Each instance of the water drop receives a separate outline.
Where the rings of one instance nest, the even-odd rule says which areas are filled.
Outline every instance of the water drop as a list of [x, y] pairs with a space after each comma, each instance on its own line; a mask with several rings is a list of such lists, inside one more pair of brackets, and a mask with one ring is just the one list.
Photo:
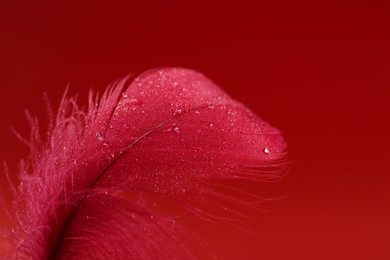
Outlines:
[[104, 137], [102, 136], [101, 135], [101, 134], [97, 132], [96, 135], [97, 140], [102, 141], [104, 141]]
[[174, 126], [172, 129], [173, 131], [177, 133], [180, 132], [180, 128], [178, 126]]
[[142, 103], [139, 99], [135, 98], [133, 98], [130, 102], [130, 104], [137, 105], [141, 105]]
[[125, 98], [127, 98], [127, 96], [128, 98], [127, 93], [122, 93], [122, 97]]
[[177, 109], [176, 111], [175, 109], [174, 115], [177, 115], [182, 113], [182, 110], [181, 109]]
[[211, 122], [210, 127], [213, 127], [213, 124]]
[[209, 108], [214, 109], [215, 108], [215, 104], [209, 104], [208, 106]]
[[269, 148], [267, 148], [267, 147], [263, 149], [263, 153], [268, 154], [270, 153]]

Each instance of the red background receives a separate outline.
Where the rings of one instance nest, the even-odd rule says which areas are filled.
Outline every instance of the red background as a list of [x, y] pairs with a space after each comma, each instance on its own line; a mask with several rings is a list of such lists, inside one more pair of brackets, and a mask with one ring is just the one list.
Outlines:
[[259, 185], [258, 192], [268, 196], [288, 196], [284, 199], [265, 204], [268, 213], [254, 213], [243, 225], [258, 233], [257, 237], [232, 228], [220, 228], [207, 223], [196, 224], [200, 233], [227, 259], [390, 259], [389, 159], [390, 8], [389, 1], [305, 1], [292, 1], [284, 3], [280, 1], [166, 1], [128, 1], [123, 3], [88, 1], [54, 1], [47, 3], [32, 1], [2, 1], [0, 5], [0, 120], [0, 158], [8, 162], [12, 173], [16, 172], [18, 159], [28, 153], [9, 130], [11, 125], [23, 134], [29, 133], [23, 110], [27, 108], [42, 118], [46, 114], [41, 95], [45, 90], [57, 106], [66, 85], [70, 83], [72, 93], [78, 92], [83, 103], [90, 87], [103, 90], [108, 83], [131, 72], [164, 66], [181, 66], [198, 70], [206, 74], [236, 99], [241, 101], [273, 125], [281, 129], [288, 143], [292, 169], [284, 180], [275, 184]]

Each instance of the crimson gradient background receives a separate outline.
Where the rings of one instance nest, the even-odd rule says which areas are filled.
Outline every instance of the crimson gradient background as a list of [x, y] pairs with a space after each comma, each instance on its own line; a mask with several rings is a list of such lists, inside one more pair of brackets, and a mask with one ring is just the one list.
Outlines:
[[[254, 185], [248, 183], [248, 188], [266, 196], [288, 196], [282, 200], [274, 201], [263, 206], [268, 212], [250, 212], [251, 218], [241, 225], [260, 235], [254, 236], [233, 228], [224, 228], [194, 220], [192, 224], [207, 241], [227, 259], [390, 259], [389, 125], [390, 83], [390, 1], [384, 1], [263, 1], [126, 1], [122, 2], [72, 1], [57, 0], [46, 3], [34, 1], [0, 1], [0, 120], [0, 158], [8, 162], [12, 173], [16, 172], [19, 158], [27, 154], [26, 148], [16, 140], [9, 127], [13, 126], [23, 134], [29, 133], [23, 110], [27, 109], [44, 119], [45, 112], [41, 94], [46, 90], [56, 106], [68, 82], [72, 93], [78, 92], [83, 103], [90, 88], [103, 90], [108, 83], [131, 72], [164, 66], [180, 66], [198, 70], [206, 74], [234, 98], [239, 100], [282, 131], [289, 145], [288, 149], [292, 167], [285, 179], [279, 183]], [[6, 221], [0, 212], [0, 222]], [[0, 187], [5, 187], [3, 176]]]

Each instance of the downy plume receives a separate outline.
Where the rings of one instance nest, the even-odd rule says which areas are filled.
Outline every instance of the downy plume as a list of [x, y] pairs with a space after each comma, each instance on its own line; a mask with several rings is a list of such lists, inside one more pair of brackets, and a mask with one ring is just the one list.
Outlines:
[[[256, 203], [224, 191], [223, 180], [273, 181], [281, 176], [280, 170], [284, 163], [285, 144], [279, 132], [238, 102], [233, 100], [211, 81], [201, 74], [190, 70], [177, 68], [167, 68], [148, 71], [136, 77], [128, 77], [110, 86], [100, 98], [90, 93], [88, 109], [79, 108], [74, 98], [64, 97], [57, 114], [51, 117], [47, 135], [41, 137], [37, 119], [28, 116], [32, 127], [30, 140], [26, 141], [30, 149], [30, 157], [22, 164], [19, 175], [20, 183], [13, 193], [14, 202], [6, 207], [14, 226], [1, 233], [6, 239], [2, 246], [5, 259], [185, 259], [197, 258], [196, 238], [186, 229], [174, 224], [174, 219], [152, 208], [146, 201], [150, 200], [147, 194], [177, 203], [188, 212], [210, 221], [219, 221], [218, 210], [226, 210], [226, 203], [238, 204], [256, 207]], [[237, 216], [241, 212], [230, 210], [231, 214]], [[141, 194], [146, 194], [143, 200]]]

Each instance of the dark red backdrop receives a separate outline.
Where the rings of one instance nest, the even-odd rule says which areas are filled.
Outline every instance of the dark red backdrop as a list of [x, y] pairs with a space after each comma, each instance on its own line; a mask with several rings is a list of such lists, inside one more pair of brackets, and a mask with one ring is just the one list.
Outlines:
[[66, 85], [70, 83], [72, 93], [78, 92], [84, 102], [88, 88], [103, 89], [111, 81], [132, 72], [163, 66], [181, 66], [196, 69], [206, 74], [236, 99], [240, 100], [273, 125], [281, 129], [288, 142], [293, 167], [288, 176], [280, 183], [259, 186], [259, 192], [269, 196], [287, 196], [287, 198], [263, 205], [270, 213], [255, 213], [244, 225], [260, 235], [256, 237], [231, 228], [224, 229], [205, 223], [196, 224], [201, 234], [228, 259], [390, 259], [389, 158], [389, 127], [390, 1], [321, 1], [292, 1], [285, 3], [278, 1], [128, 1], [123, 3], [88, 1], [54, 1], [47, 3], [32, 1], [0, 2], [0, 120], [0, 157], [9, 163], [11, 171], [15, 173], [18, 159], [27, 152], [9, 130], [10, 124], [24, 134], [29, 131], [23, 113], [26, 108], [40, 116], [45, 115], [41, 92], [46, 91], [57, 105]]

